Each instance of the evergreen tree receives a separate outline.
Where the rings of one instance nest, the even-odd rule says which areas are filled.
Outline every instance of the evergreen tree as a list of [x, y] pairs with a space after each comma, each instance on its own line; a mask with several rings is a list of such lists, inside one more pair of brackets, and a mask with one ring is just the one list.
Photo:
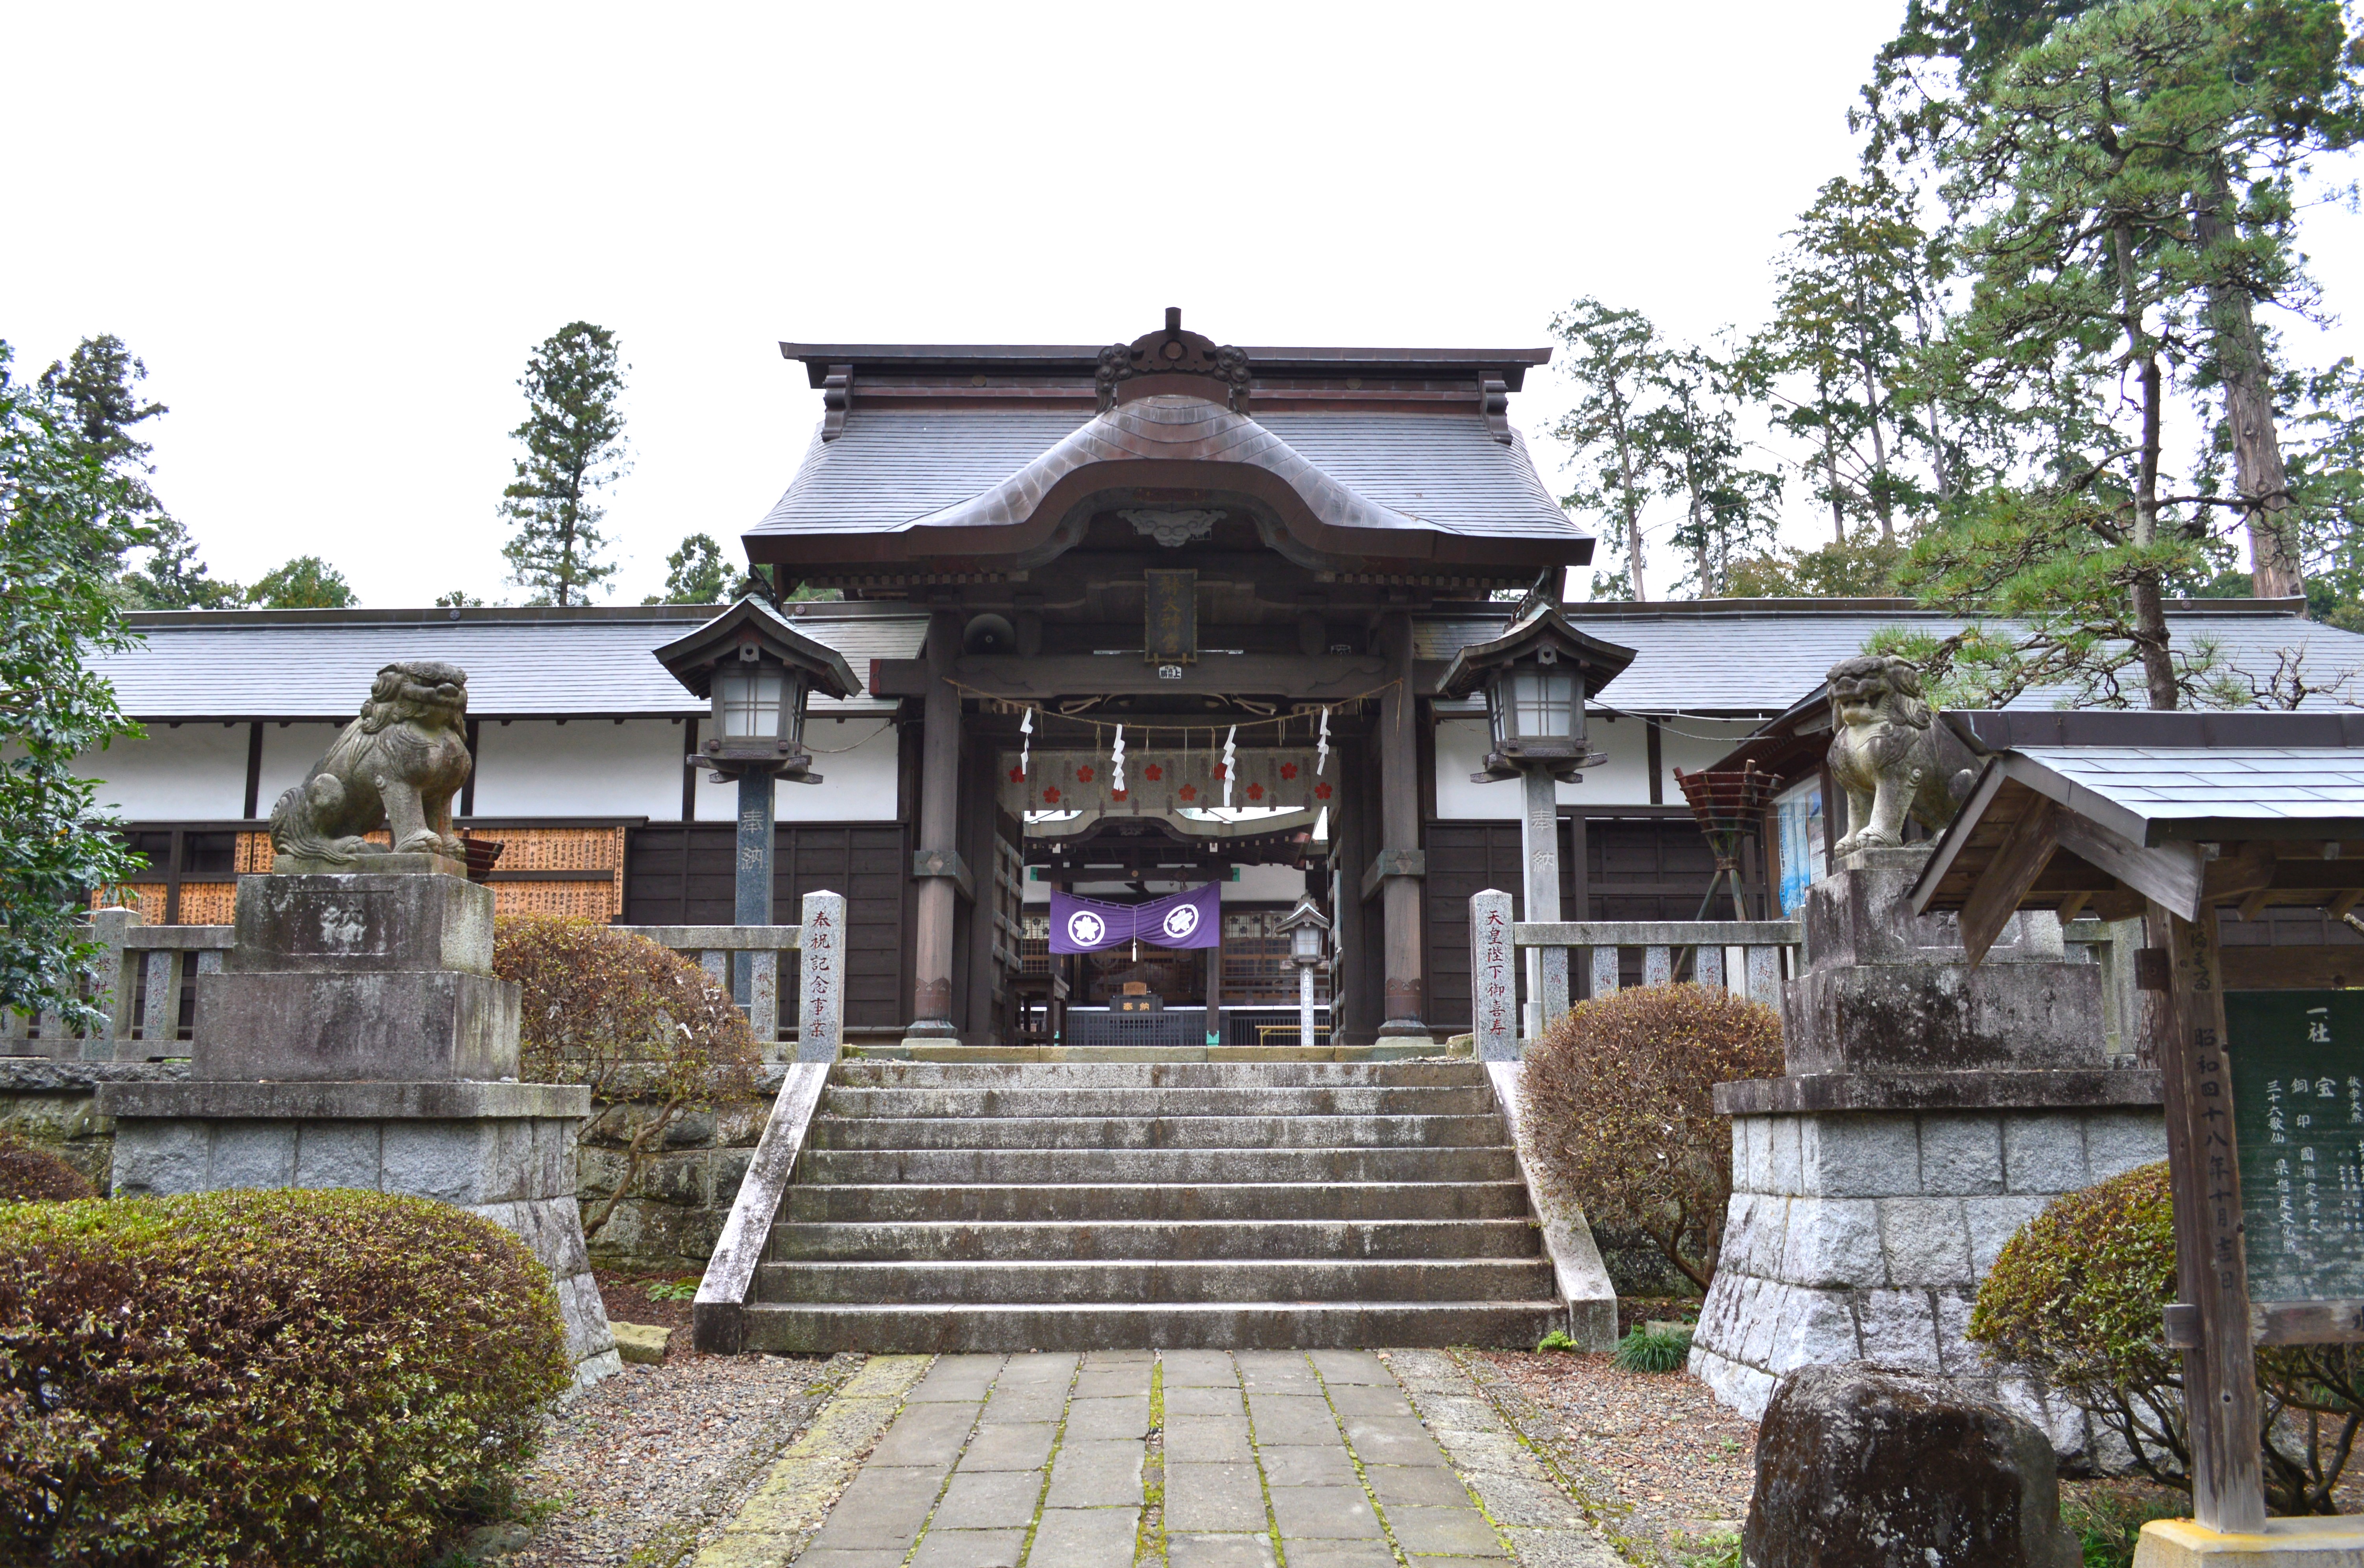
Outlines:
[[680, 548], [667, 556], [668, 573], [663, 593], [644, 598], [643, 605], [675, 604], [697, 605], [720, 604], [726, 597], [730, 581], [723, 546], [710, 536], [702, 534], [686, 537]]
[[343, 575], [316, 554], [296, 557], [263, 575], [247, 591], [247, 601], [256, 606], [279, 609], [351, 607], [359, 601]]
[[76, 758], [140, 730], [120, 714], [112, 687], [83, 663], [88, 651], [127, 649], [137, 638], [124, 628], [113, 591], [113, 562], [151, 540], [150, 499], [91, 441], [75, 403], [51, 377], [28, 384], [13, 379], [11, 349], [0, 342], [0, 1006], [24, 1013], [51, 1010], [77, 1026], [96, 1022], [95, 1011], [81, 996], [82, 973], [99, 950], [83, 938], [78, 925], [93, 889], [130, 876], [139, 863], [117, 833], [120, 824], [95, 807], [95, 782], [80, 774]]
[[1625, 562], [1617, 572], [1595, 573], [1591, 588], [1595, 597], [1647, 600], [1642, 509], [1656, 480], [1637, 427], [1654, 398], [1653, 384], [1665, 370], [1670, 354], [1652, 324], [1640, 312], [1609, 307], [1589, 295], [1556, 315], [1551, 328], [1571, 352], [1561, 367], [1579, 389], [1579, 400], [1555, 426], [1555, 434], [1572, 447], [1576, 462], [1589, 470], [1561, 504], [1599, 516], [1611, 557], [1622, 552]]
[[467, 594], [464, 590], [456, 589], [437, 596], [433, 603], [438, 607], [453, 608], [483, 606], [485, 601], [480, 596]]
[[515, 481], [506, 489], [499, 511], [518, 527], [503, 551], [512, 569], [510, 581], [531, 591], [529, 603], [562, 606], [585, 603], [618, 569], [599, 557], [608, 543], [597, 527], [607, 514], [594, 496], [629, 471], [620, 400], [625, 373], [612, 331], [579, 320], [562, 328], [534, 351], [519, 384], [528, 396], [528, 417], [512, 432], [527, 450], [515, 463]]
[[247, 593], [238, 583], [211, 578], [208, 567], [197, 557], [197, 545], [183, 523], [164, 516], [158, 522], [144, 568], [124, 573], [118, 584], [128, 606], [145, 609], [220, 608], [242, 604]]
[[1723, 595], [1734, 565], [1768, 547], [1778, 527], [1781, 481], [1778, 474], [1751, 466], [1737, 434], [1734, 369], [1696, 348], [1668, 354], [1652, 382], [1655, 403], [1637, 419], [1638, 446], [1659, 480], [1660, 492], [1678, 500], [1685, 510], [1671, 533], [1674, 543], [1691, 557], [1690, 583], [1704, 598]]

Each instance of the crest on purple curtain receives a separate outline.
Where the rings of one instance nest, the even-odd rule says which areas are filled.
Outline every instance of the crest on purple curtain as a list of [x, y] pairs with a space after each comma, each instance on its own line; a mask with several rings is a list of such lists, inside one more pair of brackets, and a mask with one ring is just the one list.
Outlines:
[[1141, 904], [1126, 905], [1071, 895], [1054, 889], [1050, 898], [1050, 951], [1058, 954], [1098, 951], [1135, 941], [1168, 950], [1212, 949], [1220, 946], [1220, 884], [1212, 883]]

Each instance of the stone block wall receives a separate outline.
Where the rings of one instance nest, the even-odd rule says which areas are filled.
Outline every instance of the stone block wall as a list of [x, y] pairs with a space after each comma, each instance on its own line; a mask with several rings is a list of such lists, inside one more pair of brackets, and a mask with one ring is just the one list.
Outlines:
[[1974, 1295], [2006, 1240], [2053, 1197], [2165, 1157], [2164, 1120], [2156, 1108], [2068, 1108], [1747, 1115], [1734, 1118], [1734, 1186], [1717, 1275], [1701, 1317], [1690, 1366], [1728, 1405], [1758, 1418], [1780, 1373], [1801, 1365], [1851, 1361], [1979, 1380], [2048, 1433], [2065, 1460], [2093, 1457], [2093, 1437], [2080, 1410], [2046, 1397], [2031, 1381], [1989, 1364], [1966, 1336]]
[[[728, 1216], [781, 1080], [783, 1067], [769, 1063], [759, 1077], [755, 1096], [712, 1112], [682, 1118], [602, 1230], [589, 1240], [589, 1256], [598, 1266], [628, 1272], [686, 1275], [702, 1272]], [[187, 1063], [75, 1063], [28, 1057], [0, 1057], [0, 1129], [59, 1153], [104, 1193], [113, 1183], [116, 1126], [95, 1108], [94, 1091], [99, 1082], [180, 1082], [187, 1077]], [[628, 1135], [577, 1148], [575, 1191], [583, 1213], [596, 1214], [612, 1185]]]
[[513, 1231], [551, 1271], [579, 1385], [619, 1370], [620, 1363], [580, 1232], [574, 1192], [574, 1123], [570, 1118], [515, 1117], [464, 1119], [128, 1119], [116, 1124], [112, 1162], [116, 1195], [165, 1195], [239, 1188], [356, 1188], [426, 1197], [468, 1209]]

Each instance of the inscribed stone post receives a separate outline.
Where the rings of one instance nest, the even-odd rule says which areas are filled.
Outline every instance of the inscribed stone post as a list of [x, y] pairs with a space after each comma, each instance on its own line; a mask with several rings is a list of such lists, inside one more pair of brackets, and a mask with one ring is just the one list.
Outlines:
[[1470, 901], [1471, 976], [1475, 1053], [1480, 1061], [1515, 1061], [1519, 1059], [1515, 950], [1511, 938], [1513, 902], [1510, 894], [1491, 889], [1474, 895]]
[[846, 901], [842, 895], [820, 890], [804, 895], [802, 908], [797, 1061], [829, 1062], [836, 1061], [842, 1037], [845, 959]]

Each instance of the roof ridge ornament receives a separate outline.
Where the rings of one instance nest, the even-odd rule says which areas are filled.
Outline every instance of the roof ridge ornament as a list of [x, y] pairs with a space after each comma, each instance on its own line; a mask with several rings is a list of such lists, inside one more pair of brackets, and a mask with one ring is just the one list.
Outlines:
[[1233, 346], [1220, 346], [1203, 335], [1183, 329], [1179, 306], [1166, 308], [1165, 328], [1130, 342], [1111, 345], [1099, 350], [1096, 378], [1099, 413], [1106, 414], [1121, 404], [1160, 394], [1176, 394], [1216, 401], [1203, 384], [1212, 380], [1225, 387], [1223, 401], [1232, 413], [1245, 414], [1253, 375], [1246, 351]]

